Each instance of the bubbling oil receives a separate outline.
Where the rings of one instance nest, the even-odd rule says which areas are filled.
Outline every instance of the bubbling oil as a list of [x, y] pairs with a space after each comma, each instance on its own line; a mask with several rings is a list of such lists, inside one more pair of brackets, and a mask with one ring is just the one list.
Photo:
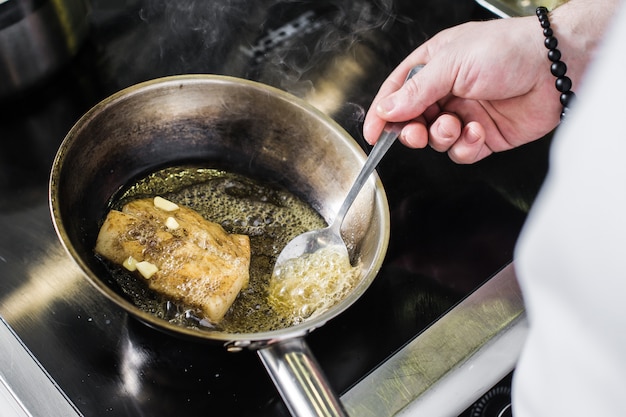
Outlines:
[[360, 267], [351, 265], [350, 260], [345, 251], [337, 250], [337, 246], [329, 246], [318, 250], [312, 253], [288, 260], [275, 271], [270, 281], [269, 290], [269, 303], [277, 313], [285, 317], [290, 317], [294, 324], [316, 316], [327, 310], [345, 297], [354, 286], [360, 275]]
[[[323, 285], [313, 283], [319, 279], [308, 273], [315, 266], [300, 266], [299, 276], [306, 277], [304, 293], [308, 294], [308, 298], [297, 297], [289, 301], [284, 295], [276, 296], [280, 291], [276, 285], [270, 286], [271, 277], [276, 258], [287, 242], [301, 233], [326, 226], [324, 219], [309, 205], [286, 190], [232, 172], [193, 166], [166, 168], [150, 174], [131, 185], [112, 203], [111, 208], [118, 209], [131, 200], [159, 195], [177, 204], [184, 205], [196, 211], [208, 220], [219, 224], [230, 233], [249, 235], [251, 248], [250, 278], [248, 287], [242, 290], [222, 321], [217, 325], [212, 325], [205, 321], [195, 309], [150, 290], [144, 282], [120, 267], [107, 265], [116, 283], [133, 303], [146, 312], [176, 324], [188, 327], [209, 327], [216, 330], [233, 333], [249, 333], [274, 330], [290, 326], [303, 320], [313, 312], [325, 308], [348, 291], [347, 286], [337, 278], [349, 266], [337, 264], [331, 268], [333, 278], [326, 284], [343, 290], [331, 292], [336, 295], [320, 297], [317, 303], [311, 303], [312, 288], [317, 285], [318, 294]], [[293, 288], [298, 286], [295, 278], [282, 283]]]

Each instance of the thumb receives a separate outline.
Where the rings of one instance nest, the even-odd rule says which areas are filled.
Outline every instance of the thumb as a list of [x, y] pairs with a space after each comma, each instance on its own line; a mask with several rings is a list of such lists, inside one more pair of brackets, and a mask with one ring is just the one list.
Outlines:
[[393, 122], [403, 122], [414, 119], [421, 115], [427, 109], [441, 99], [447, 96], [451, 90], [451, 82], [441, 75], [446, 72], [436, 70], [437, 63], [432, 61], [405, 83], [400, 89], [380, 100], [377, 104], [376, 111], [379, 117], [385, 120]]

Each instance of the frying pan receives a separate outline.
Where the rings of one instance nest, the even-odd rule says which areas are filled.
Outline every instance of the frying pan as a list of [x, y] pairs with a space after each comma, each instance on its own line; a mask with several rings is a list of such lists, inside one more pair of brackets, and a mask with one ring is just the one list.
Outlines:
[[364, 293], [380, 269], [389, 239], [389, 212], [385, 193], [379, 178], [374, 174], [348, 213], [342, 231], [352, 250], [351, 257], [360, 260], [361, 279], [348, 295], [325, 312], [307, 321], [282, 329], [253, 333], [233, 333], [179, 326], [142, 310], [127, 299], [119, 289], [112, 285], [106, 270], [93, 252], [98, 231], [114, 195], [134, 180], [164, 166], [191, 161], [200, 161], [281, 185], [307, 202], [328, 222], [333, 218], [365, 159], [365, 153], [345, 131], [327, 116], [296, 97], [267, 85], [230, 77], [210, 75], [184, 75], [157, 79], [132, 86], [105, 99], [87, 112], [70, 130], [60, 147], [53, 164], [49, 186], [51, 212], [55, 229], [65, 249], [82, 270], [87, 279], [109, 299], [146, 324], [179, 337], [198, 339], [221, 344], [230, 351], [256, 350], [291, 413], [298, 416], [340, 416], [346, 413], [330, 387], [306, 343], [304, 336], [344, 311]]

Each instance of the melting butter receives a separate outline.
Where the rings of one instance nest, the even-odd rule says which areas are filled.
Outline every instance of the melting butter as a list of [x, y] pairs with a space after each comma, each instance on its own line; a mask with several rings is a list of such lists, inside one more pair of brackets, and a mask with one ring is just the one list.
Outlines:
[[271, 279], [268, 292], [270, 304], [275, 311], [291, 320], [294, 325], [307, 319], [321, 314], [345, 298], [357, 283], [360, 276], [360, 267], [351, 265], [349, 257], [342, 251], [337, 250], [333, 245], [319, 250], [311, 254], [307, 254], [287, 261], [275, 271]]

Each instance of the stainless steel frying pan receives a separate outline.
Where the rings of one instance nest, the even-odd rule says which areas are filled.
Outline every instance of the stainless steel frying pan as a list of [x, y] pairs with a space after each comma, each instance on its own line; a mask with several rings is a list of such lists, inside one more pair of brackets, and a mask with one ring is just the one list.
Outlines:
[[96, 236], [113, 195], [133, 180], [163, 166], [192, 161], [201, 161], [208, 166], [215, 164], [256, 178], [278, 182], [309, 203], [328, 221], [332, 219], [365, 159], [364, 152], [345, 131], [328, 117], [297, 98], [269, 86], [235, 78], [207, 75], [187, 75], [158, 79], [127, 88], [102, 101], [85, 114], [68, 133], [59, 150], [53, 165], [50, 182], [50, 204], [54, 225], [63, 246], [84, 272], [87, 279], [106, 296], [128, 312], [148, 325], [181, 337], [189, 337], [221, 344], [228, 350], [256, 349], [291, 413], [298, 416], [345, 415], [344, 411], [308, 348], [304, 336], [345, 310], [362, 295], [376, 275], [383, 261], [389, 238], [389, 215], [386, 197], [379, 179], [374, 175], [349, 212], [343, 227], [344, 236], [352, 242], [354, 249], [352, 256], [361, 260], [362, 269], [361, 280], [348, 296], [321, 315], [289, 328], [259, 333], [230, 333], [177, 326], [141, 310], [112, 285], [107, 272], [93, 252]]

